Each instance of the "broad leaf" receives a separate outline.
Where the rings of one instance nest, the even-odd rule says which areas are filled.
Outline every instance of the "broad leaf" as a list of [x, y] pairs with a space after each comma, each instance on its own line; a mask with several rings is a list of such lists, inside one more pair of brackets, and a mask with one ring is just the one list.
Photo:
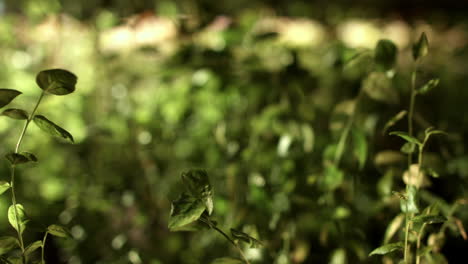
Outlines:
[[74, 141], [73, 136], [67, 131], [41, 115], [35, 115], [33, 120], [36, 125], [42, 130], [53, 136], [63, 138], [73, 143]]
[[51, 70], [40, 71], [36, 78], [36, 82], [41, 89], [48, 93], [56, 95], [64, 95], [72, 93], [75, 89], [75, 86], [77, 82], [77, 77], [72, 73], [66, 70], [60, 69], [49, 69]]
[[417, 189], [415, 186], [411, 185], [408, 186], [408, 191], [406, 195], [406, 199], [404, 200], [400, 200], [400, 205], [402, 213], [403, 212], [416, 213], [420, 212], [419, 211], [417, 204]]
[[394, 66], [396, 59], [397, 51], [398, 51], [396, 46], [392, 41], [385, 39], [381, 39], [383, 40], [379, 40], [375, 49], [374, 59], [378, 67], [384, 70], [388, 70], [392, 68]]
[[232, 228], [230, 229], [232, 237], [235, 239], [240, 240], [250, 245], [250, 247], [255, 248], [262, 246], [262, 243], [258, 240], [243, 232]]
[[416, 60], [425, 56], [428, 52], [428, 47], [429, 45], [427, 37], [425, 33], [423, 32], [420, 37], [417, 43], [414, 44], [412, 48], [412, 53], [414, 60]]
[[214, 260], [211, 264], [244, 264], [244, 262], [238, 259], [228, 257], [224, 257], [222, 258], [218, 258]]
[[9, 222], [12, 226], [14, 228], [21, 233], [25, 230], [26, 225], [27, 221], [24, 209], [22, 205], [20, 204], [16, 204], [16, 211], [14, 206], [12, 205], [9, 207], [8, 212], [8, 218]]
[[54, 224], [49, 226], [48, 225], [47, 232], [50, 234], [54, 236], [65, 238], [71, 238], [71, 236], [68, 230], [64, 227], [57, 225]]
[[200, 199], [195, 198], [183, 193], [179, 198], [172, 203], [171, 207], [170, 220], [169, 218], [168, 228], [172, 231], [180, 231], [180, 227], [181, 228], [198, 220], [206, 208], [204, 202]]
[[407, 114], [407, 112], [406, 110], [402, 110], [394, 116], [389, 120], [387, 122], [384, 126], [383, 131], [384, 134], [389, 128], [393, 126], [399, 121], [404, 118]]
[[9, 104], [14, 98], [21, 94], [19, 91], [11, 89], [7, 89], [1, 88], [0, 91], [0, 108], [5, 106]]
[[211, 215], [213, 208], [213, 189], [209, 181], [208, 175], [205, 171], [201, 170], [190, 170], [190, 171], [183, 173], [181, 177], [182, 177], [183, 182], [188, 191], [190, 195], [194, 196], [194, 197], [202, 200], [205, 204], [208, 214]]
[[24, 120], [28, 119], [28, 114], [25, 110], [13, 108], [11, 108], [3, 111], [2, 115], [9, 117], [13, 119]]
[[3, 236], [5, 237], [0, 237], [0, 255], [7, 253], [16, 248], [19, 247], [19, 243], [17, 239], [15, 237], [7, 236]]
[[397, 243], [392, 243], [384, 245], [373, 250], [369, 255], [369, 256], [376, 255], [384, 255], [397, 250], [402, 250], [404, 247], [404, 243], [402, 242], [395, 242]]
[[399, 131], [393, 131], [395, 132], [390, 132], [389, 135], [393, 135], [398, 136], [402, 138], [408, 142], [418, 145], [420, 145], [422, 144], [418, 139], [414, 137], [409, 135], [407, 132]]
[[368, 75], [366, 79], [363, 80], [362, 84], [362, 88], [367, 95], [371, 98], [378, 101], [385, 103], [392, 104], [396, 104], [399, 100], [399, 96], [397, 90], [393, 87], [390, 79], [382, 72], [373, 72]]
[[10, 188], [11, 188], [10, 184], [8, 182], [4, 181], [0, 181], [0, 194], [2, 194]]
[[20, 153], [9, 153], [5, 155], [6, 159], [13, 165], [21, 164], [29, 162], [37, 162], [37, 158], [34, 154], [27, 152], [22, 152]]
[[430, 91], [434, 88], [438, 86], [440, 80], [438, 79], [432, 79], [425, 84], [419, 89], [418, 88], [417, 93], [421, 94], [425, 94]]
[[414, 222], [419, 223], [429, 223], [427, 224], [442, 223], [444, 222], [448, 219], [443, 216], [439, 215], [420, 215], [410, 219]]
[[25, 248], [25, 250], [24, 254], [27, 256], [29, 255], [39, 248], [42, 247], [42, 241], [38, 240], [39, 241], [36, 241], [32, 243]]

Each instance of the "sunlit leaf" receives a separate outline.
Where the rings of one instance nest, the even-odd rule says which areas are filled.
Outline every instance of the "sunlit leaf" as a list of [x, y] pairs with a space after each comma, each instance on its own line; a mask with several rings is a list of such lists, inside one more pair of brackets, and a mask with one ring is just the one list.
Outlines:
[[211, 264], [244, 264], [244, 262], [238, 259], [228, 257], [224, 257], [222, 258], [218, 258], [214, 260]]
[[418, 140], [418, 139], [414, 137], [409, 135], [407, 132], [399, 131], [393, 131], [395, 132], [391, 132], [388, 134], [398, 136], [402, 138], [408, 142], [413, 143], [419, 145], [423, 144]]
[[371, 98], [378, 101], [385, 103], [392, 104], [396, 104], [399, 100], [399, 96], [396, 89], [392, 86], [391, 80], [384, 73], [380, 72], [371, 72], [367, 77], [362, 83], [362, 88], [365, 93]]
[[213, 210], [213, 189], [209, 181], [207, 173], [203, 170], [190, 170], [190, 171], [182, 173], [182, 180], [190, 195], [194, 196], [194, 197], [202, 200], [205, 204], [208, 214], [212, 215], [211, 214]]
[[10, 188], [11, 188], [10, 184], [8, 182], [4, 181], [0, 181], [0, 194], [2, 194]]
[[395, 44], [391, 41], [386, 39], [381, 39], [383, 40], [379, 40], [375, 49], [374, 59], [377, 65], [384, 70], [388, 70], [392, 68], [394, 66], [396, 59], [397, 52], [398, 50]]
[[193, 197], [183, 193], [178, 199], [172, 202], [171, 209], [170, 217], [168, 227], [172, 231], [178, 231], [177, 229], [192, 223], [198, 220], [204, 211], [205, 211], [206, 207], [205, 203], [200, 199]]
[[33, 120], [36, 125], [42, 130], [53, 136], [63, 138], [73, 143], [74, 141], [73, 136], [67, 131], [54, 123], [45, 117], [41, 115], [35, 115]]
[[397, 250], [402, 250], [404, 247], [404, 243], [402, 242], [395, 242], [397, 243], [392, 243], [384, 245], [373, 250], [369, 255], [369, 256], [376, 255], [384, 255]]
[[427, 37], [425, 33], [423, 31], [417, 43], [413, 44], [412, 50], [412, 54], [415, 61], [416, 60], [423, 57], [427, 55], [428, 51], [428, 47], [429, 45]]
[[17, 90], [1, 88], [0, 91], [0, 108], [5, 106], [9, 104], [14, 98], [21, 94], [21, 92], [17, 91]]
[[54, 224], [49, 226], [48, 225], [47, 232], [50, 234], [54, 236], [65, 238], [71, 238], [71, 236], [68, 230], [64, 227], [57, 225]]
[[403, 212], [414, 213], [418, 213], [419, 211], [417, 204], [417, 189], [415, 186], [411, 185], [408, 186], [408, 191], [406, 195], [406, 200], [400, 200], [400, 205], [402, 213]]
[[5, 237], [0, 237], [0, 255], [7, 253], [16, 248], [19, 247], [19, 243], [17, 239], [15, 237], [7, 236], [3, 236]]
[[242, 241], [249, 244], [251, 246], [249, 247], [256, 248], [262, 246], [262, 243], [258, 240], [243, 232], [232, 228], [230, 230], [231, 234], [234, 239]]
[[39, 241], [36, 241], [27, 246], [25, 249], [24, 255], [27, 256], [29, 255], [39, 248], [42, 247], [42, 241], [38, 240]]
[[9, 108], [11, 109], [7, 109], [2, 112], [2, 115], [9, 117], [13, 119], [24, 120], [28, 119], [28, 114], [25, 110], [13, 108]]
[[8, 218], [9, 222], [12, 226], [14, 228], [21, 233], [25, 230], [26, 225], [27, 221], [24, 209], [22, 205], [20, 204], [16, 204], [16, 209], [15, 211], [15, 206], [11, 205], [8, 210]]
[[402, 110], [394, 116], [389, 120], [387, 122], [384, 126], [383, 131], [384, 134], [389, 128], [393, 126], [399, 121], [404, 118], [407, 114], [407, 112], [406, 110]]
[[56, 95], [64, 95], [72, 93], [75, 89], [75, 86], [77, 82], [77, 77], [72, 73], [66, 70], [60, 69], [52, 69], [48, 70], [40, 71], [36, 78], [36, 82], [40, 88], [48, 93]]
[[427, 224], [442, 223], [444, 222], [448, 219], [443, 216], [439, 215], [420, 215], [411, 219], [411, 221], [418, 223], [429, 223]]
[[417, 93], [421, 94], [425, 94], [430, 91], [434, 88], [438, 86], [440, 80], [438, 79], [432, 79], [425, 84], [419, 89], [418, 88]]
[[34, 154], [27, 152], [22, 152], [20, 153], [9, 153], [5, 155], [6, 159], [13, 165], [22, 164], [30, 162], [37, 162], [37, 158]]
[[388, 243], [400, 228], [404, 222], [405, 218], [405, 215], [403, 214], [398, 214], [388, 225], [385, 234], [384, 239], [384, 243]]

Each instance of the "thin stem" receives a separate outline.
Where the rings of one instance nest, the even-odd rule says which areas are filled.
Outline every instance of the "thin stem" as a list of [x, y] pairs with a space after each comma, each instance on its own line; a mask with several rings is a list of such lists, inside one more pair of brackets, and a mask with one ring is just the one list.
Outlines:
[[421, 240], [424, 232], [425, 226], [426, 228], [426, 223], [424, 223], [421, 228], [417, 238], [416, 260], [416, 264], [420, 264], [420, 257], [419, 253], [421, 245]]
[[30, 122], [31, 122], [40, 103], [45, 93], [43, 90], [33, 110], [30, 115], [26, 121], [22, 131], [18, 140], [17, 145], [16, 143], [15, 153], [18, 153], [20, 146], [23, 140], [25, 134]]
[[41, 264], [44, 264], [45, 262], [44, 256], [45, 244], [47, 238], [48, 232], [47, 230], [44, 236], [42, 241], [41, 252], [41, 262], [42, 260]]
[[216, 226], [212, 226], [213, 228], [214, 229], [226, 238], [231, 244], [235, 246], [238, 251], [246, 263], [246, 264], [250, 264], [250, 263], [246, 257], [244, 253], [237, 243], [229, 237], [229, 236]]

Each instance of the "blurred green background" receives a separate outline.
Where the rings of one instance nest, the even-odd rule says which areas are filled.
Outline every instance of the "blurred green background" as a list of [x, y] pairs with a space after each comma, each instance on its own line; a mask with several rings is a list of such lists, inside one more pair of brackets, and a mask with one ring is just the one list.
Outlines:
[[[39, 163], [21, 168], [18, 173], [17, 194], [36, 227], [58, 222], [70, 229], [74, 239], [66, 240], [52, 238], [46, 248], [48, 263], [146, 263], [151, 264], [174, 263], [188, 264], [207, 263], [216, 258], [238, 254], [220, 235], [210, 231], [170, 233], [167, 228], [171, 202], [181, 191], [180, 174], [190, 168], [206, 168], [215, 189], [215, 217], [223, 228], [235, 227], [257, 237], [267, 245], [263, 248], [246, 250], [253, 263], [382, 263], [381, 257], [367, 257], [370, 251], [381, 244], [387, 226], [400, 211], [399, 200], [391, 192], [405, 189], [401, 176], [406, 164], [398, 152], [403, 141], [382, 132], [386, 121], [408, 105], [411, 45], [424, 30], [430, 41], [430, 53], [421, 65], [421, 81], [440, 77], [440, 86], [417, 102], [415, 120], [417, 132], [430, 125], [448, 132], [449, 136], [435, 138], [428, 147], [427, 159], [440, 175], [424, 192], [422, 199], [427, 203], [435, 201], [448, 208], [458, 199], [467, 198], [468, 168], [468, 71], [468, 21], [463, 9], [433, 9], [419, 1], [405, 9], [401, 8], [402, 1], [358, 1], [351, 7], [348, 1], [123, 1], [0, 0], [0, 87], [18, 89], [24, 93], [11, 106], [30, 110], [41, 92], [35, 83], [35, 73], [48, 68], [65, 68], [75, 73], [79, 79], [76, 92], [66, 97], [46, 97], [38, 111], [72, 133], [76, 140], [74, 146], [48, 137], [31, 125], [22, 148], [37, 154]], [[390, 88], [371, 96], [364, 95], [355, 113], [355, 98], [373, 70], [373, 49], [380, 38], [391, 39], [399, 48], [396, 70], [390, 72]], [[0, 116], [1, 155], [13, 150], [23, 123]], [[450, 227], [442, 252], [454, 264], [467, 246], [458, 227]], [[355, 123], [340, 161], [336, 162], [334, 154], [340, 136], [351, 114]], [[2, 234], [14, 234], [6, 216], [11, 197], [0, 196], [0, 229]], [[467, 227], [468, 213], [465, 206], [455, 215]], [[8, 180], [8, 166], [5, 160], [0, 167], [0, 180]], [[27, 234], [29, 242], [40, 238], [42, 233], [32, 231]], [[396, 130], [407, 130], [403, 120], [396, 125]]]

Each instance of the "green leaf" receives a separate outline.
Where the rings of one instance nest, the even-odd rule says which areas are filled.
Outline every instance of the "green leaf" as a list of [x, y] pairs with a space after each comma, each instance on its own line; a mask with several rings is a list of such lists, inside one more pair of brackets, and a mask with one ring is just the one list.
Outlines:
[[401, 147], [400, 151], [406, 154], [410, 154], [415, 152], [416, 148], [416, 144], [415, 144], [411, 142], [405, 142], [405, 144]]
[[66, 228], [58, 225], [53, 224], [53, 225], [48, 226], [47, 231], [50, 234], [54, 236], [65, 238], [70, 238], [72, 237], [69, 232]]
[[7, 109], [2, 112], [2, 115], [9, 117], [13, 119], [24, 120], [28, 119], [28, 114], [25, 110], [13, 108], [9, 108], [11, 109]]
[[187, 172], [181, 174], [182, 180], [190, 195], [194, 197], [202, 200], [205, 204], [208, 214], [211, 215], [213, 208], [213, 189], [209, 181], [208, 174], [203, 170], [191, 170]]
[[222, 257], [224, 258], [218, 258], [214, 260], [211, 264], [244, 264], [244, 262], [238, 259], [234, 258], [226, 257]]
[[42, 247], [42, 241], [38, 240], [39, 241], [36, 241], [27, 246], [25, 249], [24, 255], [27, 256], [29, 255], [39, 248]]
[[249, 244], [251, 248], [256, 248], [262, 246], [262, 243], [258, 240], [243, 232], [232, 228], [230, 230], [232, 236], [235, 240], [239, 240]]
[[439, 79], [432, 79], [425, 84], [419, 89], [417, 91], [418, 94], [425, 94], [432, 90], [433, 88], [437, 87], [440, 81]]
[[397, 250], [402, 250], [404, 247], [404, 243], [402, 242], [395, 242], [397, 243], [392, 243], [384, 245], [373, 250], [369, 255], [369, 256], [376, 255], [384, 255]]
[[401, 211], [404, 212], [414, 213], [418, 213], [419, 211], [417, 204], [417, 188], [413, 185], [409, 185], [408, 187], [408, 191], [406, 195], [406, 199], [401, 199], [400, 202]]
[[73, 136], [67, 131], [41, 115], [35, 115], [33, 120], [36, 125], [42, 130], [53, 136], [63, 138], [73, 143], [74, 141]]
[[77, 77], [72, 73], [66, 70], [60, 69], [52, 69], [48, 70], [40, 71], [36, 78], [36, 82], [41, 89], [48, 93], [56, 95], [64, 95], [72, 93], [75, 89], [75, 86], [77, 82]]
[[206, 208], [204, 202], [200, 199], [195, 198], [183, 193], [179, 198], [172, 203], [170, 217], [168, 227], [171, 231], [181, 231], [180, 227], [181, 228], [198, 220]]
[[9, 104], [14, 98], [21, 94], [21, 92], [17, 91], [17, 90], [1, 88], [0, 91], [0, 108], [5, 106]]
[[4, 181], [0, 181], [0, 194], [2, 194], [10, 188], [11, 188], [10, 184], [8, 182]]
[[401, 213], [400, 213], [393, 219], [387, 227], [384, 238], [384, 243], [388, 243], [392, 238], [398, 231], [404, 222], [405, 218], [405, 215]]
[[7, 236], [3, 236], [5, 237], [0, 237], [0, 255], [7, 253], [16, 248], [19, 247], [19, 243], [17, 239], [15, 237]]
[[364, 167], [367, 157], [368, 146], [366, 136], [364, 132], [361, 129], [355, 128], [352, 130], [354, 149], [354, 154], [358, 160], [359, 164], [359, 168], [361, 171]]
[[[26, 227], [27, 220], [23, 206], [20, 204], [16, 204], [16, 211], [14, 206], [12, 205], [9, 207], [8, 212], [8, 219], [13, 228], [20, 232], [22, 234]], [[16, 214], [17, 211], [17, 216]], [[19, 231], [18, 229], [19, 226]]]
[[417, 43], [413, 44], [412, 50], [412, 54], [415, 61], [416, 60], [423, 57], [427, 55], [429, 43], [426, 35], [423, 31]]
[[5, 155], [6, 159], [13, 165], [22, 164], [29, 162], [37, 162], [37, 158], [34, 154], [27, 152], [22, 152], [20, 153], [9, 153]]
[[384, 134], [389, 128], [393, 126], [399, 121], [404, 118], [407, 114], [407, 112], [406, 110], [402, 110], [394, 116], [389, 120], [387, 122], [384, 126], [383, 131]]
[[390, 132], [389, 135], [394, 135], [398, 136], [402, 138], [408, 142], [413, 143], [419, 146], [422, 144], [418, 139], [414, 137], [409, 135], [408, 133], [401, 131], [393, 131], [395, 132]]
[[438, 223], [442, 223], [448, 220], [444, 216], [438, 215], [420, 215], [413, 218], [412, 219], [413, 222], [420, 223], [426, 223], [431, 224]]
[[397, 90], [392, 87], [391, 80], [382, 72], [372, 72], [363, 80], [362, 84], [362, 88], [365, 93], [371, 98], [377, 101], [390, 104], [396, 104], [399, 100], [399, 96]]
[[385, 39], [381, 39], [383, 40], [379, 40], [375, 49], [374, 60], [378, 67], [384, 70], [387, 70], [392, 69], [396, 61], [397, 51], [398, 51], [396, 46], [392, 41]]

